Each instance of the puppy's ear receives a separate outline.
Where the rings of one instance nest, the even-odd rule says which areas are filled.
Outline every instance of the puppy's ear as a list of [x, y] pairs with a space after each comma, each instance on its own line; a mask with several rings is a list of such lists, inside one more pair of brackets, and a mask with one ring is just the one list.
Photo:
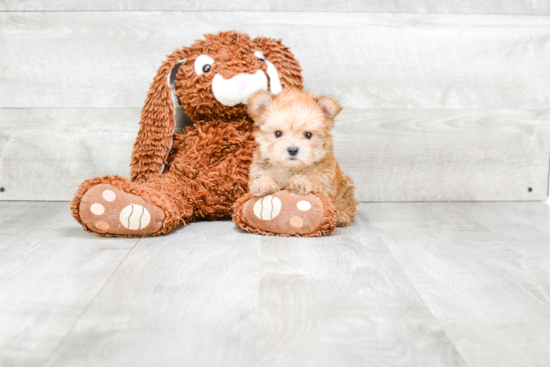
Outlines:
[[264, 116], [267, 109], [273, 98], [273, 96], [270, 92], [261, 90], [252, 95], [249, 101], [248, 106], [248, 112], [251, 117], [255, 122], [259, 126], [264, 119], [262, 117]]
[[329, 126], [332, 125], [333, 120], [338, 114], [341, 110], [341, 106], [337, 100], [331, 97], [327, 96], [322, 96], [317, 98], [320, 107], [323, 113], [326, 120], [329, 121]]

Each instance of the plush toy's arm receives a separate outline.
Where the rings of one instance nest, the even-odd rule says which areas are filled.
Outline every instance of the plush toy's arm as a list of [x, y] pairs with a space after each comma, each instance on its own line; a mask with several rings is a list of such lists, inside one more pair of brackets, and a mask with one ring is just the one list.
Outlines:
[[176, 65], [186, 56], [185, 50], [178, 50], [171, 54], [159, 69], [150, 88], [146, 101], [141, 113], [140, 128], [134, 145], [131, 162], [131, 181], [138, 183], [145, 183], [153, 174], [162, 172], [172, 145], [175, 125], [175, 109], [170, 86], [170, 78], [174, 69], [177, 73]]

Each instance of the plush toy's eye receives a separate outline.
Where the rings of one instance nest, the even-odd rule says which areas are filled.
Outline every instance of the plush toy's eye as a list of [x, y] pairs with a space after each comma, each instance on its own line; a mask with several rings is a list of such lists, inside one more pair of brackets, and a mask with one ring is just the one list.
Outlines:
[[312, 135], [312, 134], [311, 132], [307, 132], [303, 135], [308, 139], [311, 139]]
[[210, 57], [206, 55], [201, 55], [195, 60], [194, 67], [195, 71], [197, 75], [201, 75], [204, 73], [208, 73], [211, 69], [212, 65], [215, 61]]
[[276, 137], [278, 138], [282, 137], [283, 133], [280, 131], [276, 131], [275, 134]]

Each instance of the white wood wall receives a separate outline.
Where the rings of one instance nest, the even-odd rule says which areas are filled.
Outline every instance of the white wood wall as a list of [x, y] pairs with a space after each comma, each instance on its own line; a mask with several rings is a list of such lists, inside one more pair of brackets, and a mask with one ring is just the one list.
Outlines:
[[342, 102], [344, 109], [335, 127], [337, 158], [356, 182], [358, 198], [363, 201], [514, 200], [544, 200], [547, 195], [550, 145], [550, 1], [455, 1], [306, 1], [274, 0], [230, 2], [173, 1], [5, 1], [0, 1], [0, 188], [0, 200], [69, 200], [82, 180], [109, 173], [128, 175], [131, 149], [137, 132], [140, 110], [155, 72], [167, 53], [212, 31], [236, 29], [250, 34], [281, 38], [291, 48], [303, 67], [306, 89], [316, 93], [331, 94]]
[[239, 1], [213, 0], [208, 1], [194, 0], [165, 0], [161, 1], [139, 0], [82, 0], [76, 1], [62, 0], [39, 1], [35, 0], [0, 0], [0, 11], [285, 11], [322, 12], [320, 11], [345, 12], [444, 13], [471, 14], [517, 14], [550, 15], [550, 2], [543, 0], [415, 0], [342, 0], [337, 1], [325, 0], [243, 0]]

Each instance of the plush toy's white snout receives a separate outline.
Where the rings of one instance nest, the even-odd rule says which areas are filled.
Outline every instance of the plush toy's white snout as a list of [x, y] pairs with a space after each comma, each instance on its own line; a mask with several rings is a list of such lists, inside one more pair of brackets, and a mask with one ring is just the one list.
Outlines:
[[250, 96], [259, 90], [267, 90], [268, 81], [266, 76], [260, 69], [254, 74], [239, 74], [230, 79], [226, 80], [219, 74], [215, 75], [212, 82], [212, 90], [215, 98], [223, 105], [232, 107], [240, 103], [247, 103]]
[[[212, 82], [212, 90], [215, 98], [223, 105], [231, 107], [241, 103], [246, 104], [253, 93], [259, 90], [267, 90], [268, 82], [267, 77], [260, 69], [254, 74], [239, 74], [228, 80], [224, 79], [220, 74], [216, 74]], [[257, 51], [253, 54], [267, 64], [267, 73], [270, 79], [270, 89], [273, 94], [279, 93], [282, 89], [281, 83], [275, 66], [265, 58], [262, 52]]]

